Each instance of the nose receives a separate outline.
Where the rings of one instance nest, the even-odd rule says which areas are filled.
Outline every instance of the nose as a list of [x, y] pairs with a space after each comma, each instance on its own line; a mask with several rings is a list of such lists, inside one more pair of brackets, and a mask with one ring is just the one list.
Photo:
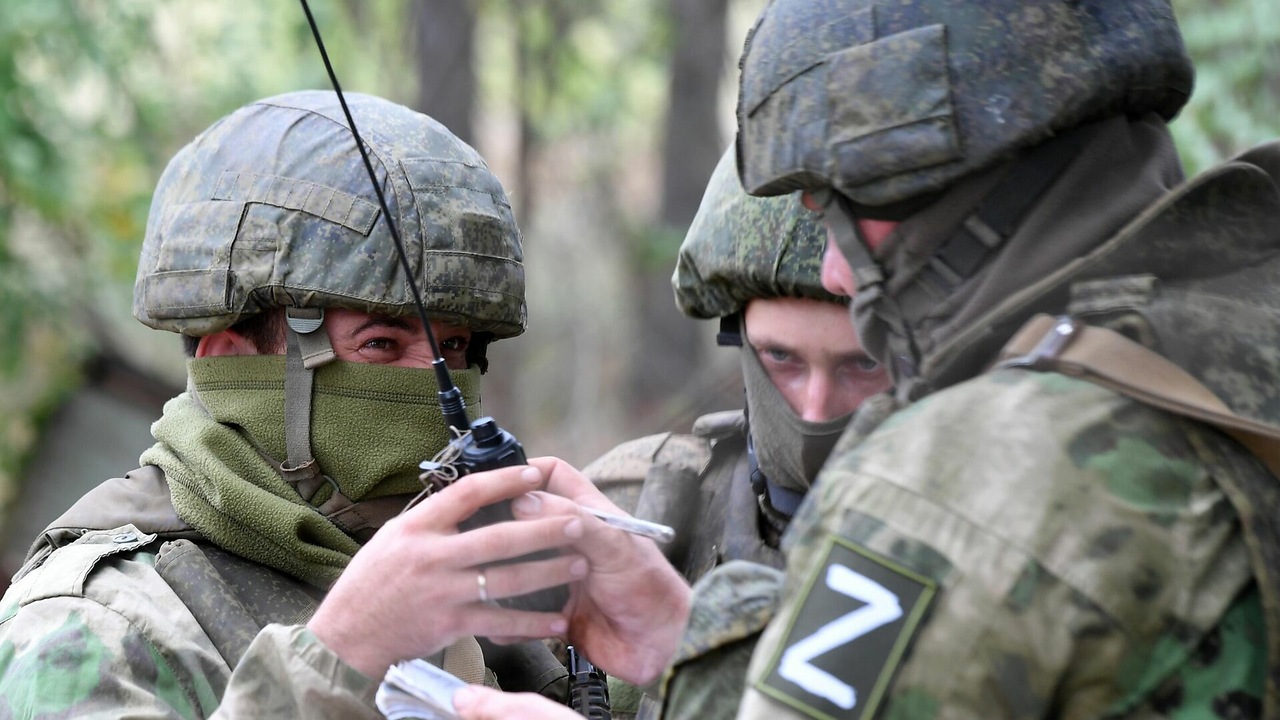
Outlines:
[[832, 239], [828, 238], [822, 258], [821, 275], [821, 285], [829, 292], [836, 295], [851, 297], [855, 294], [856, 288], [852, 275], [852, 270], [847, 261]]
[[837, 399], [835, 392], [836, 388], [833, 378], [826, 372], [816, 369], [808, 374], [802, 406], [799, 410], [802, 419], [809, 422], [823, 422], [834, 418], [843, 413], [836, 412]]

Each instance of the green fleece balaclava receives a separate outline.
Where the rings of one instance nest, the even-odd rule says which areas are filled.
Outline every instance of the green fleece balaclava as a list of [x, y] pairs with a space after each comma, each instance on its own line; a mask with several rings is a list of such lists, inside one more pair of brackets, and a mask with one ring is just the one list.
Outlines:
[[[198, 358], [189, 362], [192, 390], [171, 401], [152, 431], [159, 442], [143, 455], [143, 462], [160, 466], [169, 478], [173, 502], [180, 517], [218, 545], [321, 587], [331, 584], [358, 548], [358, 543], [300, 497], [277, 470], [285, 451], [284, 356]], [[316, 369], [311, 424], [312, 449], [321, 470], [348, 499], [358, 501], [419, 491], [418, 463], [437, 454], [451, 437], [440, 412], [433, 372], [428, 370], [336, 361]], [[474, 368], [453, 373], [469, 407], [479, 409], [479, 371]], [[322, 503], [332, 491], [322, 486], [313, 502]]]

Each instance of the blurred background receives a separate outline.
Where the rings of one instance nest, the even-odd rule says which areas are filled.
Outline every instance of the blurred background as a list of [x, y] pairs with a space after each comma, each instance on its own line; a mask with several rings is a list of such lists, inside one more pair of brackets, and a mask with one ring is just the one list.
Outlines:
[[[732, 138], [738, 52], [762, 0], [311, 0], [344, 89], [382, 95], [432, 115], [479, 149], [510, 193], [525, 239], [530, 324], [526, 335], [491, 347], [492, 371], [485, 378], [485, 410], [518, 436], [530, 454], [555, 454], [582, 465], [622, 440], [664, 430], [687, 431], [694, 416], [742, 404], [736, 353], [714, 347], [715, 323], [687, 321], [674, 308], [669, 283], [677, 249], [715, 163]], [[30, 540], [89, 486], [134, 468], [164, 401], [182, 388], [185, 370], [177, 336], [146, 329], [129, 315], [132, 283], [153, 187], [169, 156], [214, 120], [250, 100], [296, 89], [329, 87], [299, 4], [288, 0], [249, 3], [202, 0], [0, 0], [0, 587], [20, 562]], [[1280, 137], [1280, 4], [1272, 0], [1173, 0], [1198, 71], [1195, 97], [1172, 127], [1189, 172], [1196, 172], [1258, 142]]]

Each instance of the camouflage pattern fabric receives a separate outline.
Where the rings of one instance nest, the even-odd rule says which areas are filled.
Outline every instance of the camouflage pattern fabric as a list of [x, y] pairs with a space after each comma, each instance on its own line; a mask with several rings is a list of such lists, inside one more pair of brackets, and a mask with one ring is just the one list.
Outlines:
[[345, 664], [304, 627], [272, 625], [260, 632], [232, 676], [222, 702], [213, 718], [255, 717], [356, 718], [383, 718], [372, 702], [378, 683], [370, 680]]
[[[0, 603], [0, 717], [52, 718], [120, 715], [192, 718], [217, 717], [381, 717], [372, 703], [377, 683], [349, 667], [311, 635], [304, 627], [324, 593], [273, 569], [211, 546], [176, 518], [163, 490], [164, 476], [150, 466], [99, 487], [49, 529]], [[147, 518], [143, 525], [109, 526], [110, 522], [128, 514]], [[473, 666], [489, 686], [499, 687], [494, 674], [478, 660]], [[523, 665], [507, 662], [508, 680], [518, 684]], [[427, 660], [449, 669], [451, 648]], [[86, 531], [85, 526], [107, 525], [110, 529]]]
[[1072, 2], [1009, 0], [901, 0], [889, 3], [860, 0], [774, 0], [757, 21], [744, 49], [739, 100], [737, 149], [744, 188], [753, 195], [779, 195], [799, 189], [835, 188], [859, 204], [883, 206], [947, 187], [950, 183], [1079, 124], [1114, 115], [1140, 116], [1152, 112], [1171, 119], [1191, 95], [1193, 72], [1168, 0], [1087, 0]]
[[[218, 332], [244, 317], [277, 306], [338, 307], [399, 317], [416, 312], [388, 227], [334, 93], [305, 90], [250, 103], [214, 124], [174, 157], [156, 188], [135, 287], [133, 314], [148, 326], [198, 337]], [[526, 324], [523, 259], [519, 235], [506, 194], [478, 154], [432, 118], [379, 98], [347, 92], [346, 97], [371, 154], [429, 315], [502, 338], [521, 334]]]
[[[793, 525], [783, 599], [752, 660], [739, 718], [834, 717], [832, 707], [796, 690], [781, 700], [766, 681], [783, 650], [797, 646], [797, 618], [804, 610], [834, 621], [859, 603], [826, 609], [808, 604], [807, 585], [827, 569], [830, 538], [844, 538], [935, 582], [939, 591], [902, 657], [894, 658], [859, 649], [876, 647], [874, 630], [812, 660], [840, 679], [851, 654], [876, 665], [872, 679], [891, 678], [876, 697], [874, 684], [857, 687], [859, 703], [850, 717], [1072, 717], [1169, 715], [1198, 708], [1226, 717], [1257, 717], [1264, 653], [1256, 629], [1261, 623], [1248, 558], [1233, 511], [1212, 478], [1219, 472], [1266, 472], [1215, 432], [1140, 405], [1083, 381], [1019, 371], [1000, 371], [932, 396], [895, 415], [867, 441], [830, 463]], [[703, 708], [671, 705], [668, 715], [695, 718]], [[728, 665], [699, 671], [732, 675], [744, 669]], [[1234, 649], [1230, 657], [1218, 652], [1226, 636]], [[1170, 554], [1169, 547], [1197, 549], [1192, 553]], [[1223, 617], [1239, 617], [1231, 628]]]
[[833, 295], [822, 287], [820, 273], [826, 235], [816, 214], [804, 209], [796, 197], [756, 198], [747, 195], [740, 185], [732, 148], [721, 159], [711, 177], [697, 213], [682, 244], [672, 281], [677, 306], [687, 316], [705, 319], [727, 316], [742, 311], [750, 300], [758, 298], [797, 297], [846, 304], [849, 299]]
[[118, 717], [123, 711], [134, 717], [196, 718], [217, 717], [260, 717], [290, 708], [289, 717], [381, 717], [371, 702], [377, 684], [345, 665], [301, 627], [271, 626], [258, 636], [243, 657], [236, 677], [200, 624], [155, 570], [157, 537], [128, 525], [102, 531], [93, 531], [48, 557], [40, 568], [17, 581], [0, 602], [0, 714], [9, 717], [49, 718]]
[[[738, 718], [1264, 717], [1265, 683], [1280, 667], [1267, 648], [1278, 590], [1270, 581], [1275, 548], [1250, 548], [1241, 521], [1280, 517], [1274, 491], [1236, 500], [1222, 486], [1275, 488], [1275, 479], [1255, 457], [1213, 428], [1142, 405], [1092, 384], [1058, 375], [1009, 370], [983, 375], [1001, 345], [1033, 312], [1069, 313], [1137, 339], [1197, 377], [1238, 413], [1275, 424], [1280, 417], [1280, 367], [1274, 352], [1280, 332], [1280, 191], [1264, 169], [1277, 167], [1280, 143], [1249, 153], [1256, 165], [1233, 161], [1184, 183], [1162, 121], [1116, 118], [1088, 127], [1086, 144], [995, 253], [946, 298], [910, 305], [904, 291], [955, 226], [971, 219], [988, 177], [967, 178], [899, 227], [877, 255], [887, 296], [901, 302], [896, 333], [909, 334], [919, 347], [915, 392], [900, 397], [907, 405], [864, 441], [839, 445], [784, 540], [789, 562], [779, 604], [750, 661]], [[742, 674], [740, 654], [707, 651], [685, 662], [704, 677]], [[667, 712], [682, 717], [723, 715], [735, 699], [703, 700], [714, 707], [676, 706], [676, 693]]]
[[[776, 569], [744, 562], [729, 562], [715, 569], [695, 586], [692, 611], [685, 634], [685, 641], [677, 651], [672, 670], [663, 679], [663, 696], [667, 699], [661, 715], [665, 720], [709, 720], [734, 717], [736, 705], [725, 699], [741, 697], [745, 689], [745, 668], [750, 659], [758, 635], [773, 617], [780, 600], [782, 574]], [[737, 668], [738, 672], [723, 672], [723, 668]]]
[[[345, 665], [303, 628], [324, 593], [273, 569], [213, 547], [174, 514], [163, 473], [150, 465], [99, 486], [51, 525], [32, 548], [28, 561], [0, 603], [0, 717], [117, 717], [121, 715], [189, 718], [220, 717], [381, 717], [371, 703], [376, 684]], [[487, 685], [498, 686], [491, 672], [482, 667]], [[428, 660], [448, 667], [449, 657], [437, 656]], [[127, 517], [138, 518], [137, 524], [118, 524]]]

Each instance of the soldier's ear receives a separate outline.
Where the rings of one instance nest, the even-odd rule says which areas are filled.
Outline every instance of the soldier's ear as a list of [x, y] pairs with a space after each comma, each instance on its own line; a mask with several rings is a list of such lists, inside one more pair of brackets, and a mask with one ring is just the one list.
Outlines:
[[199, 338], [195, 354], [195, 358], [256, 355], [261, 354], [253, 342], [244, 335], [237, 332], [233, 329], [227, 329], [217, 333]]

